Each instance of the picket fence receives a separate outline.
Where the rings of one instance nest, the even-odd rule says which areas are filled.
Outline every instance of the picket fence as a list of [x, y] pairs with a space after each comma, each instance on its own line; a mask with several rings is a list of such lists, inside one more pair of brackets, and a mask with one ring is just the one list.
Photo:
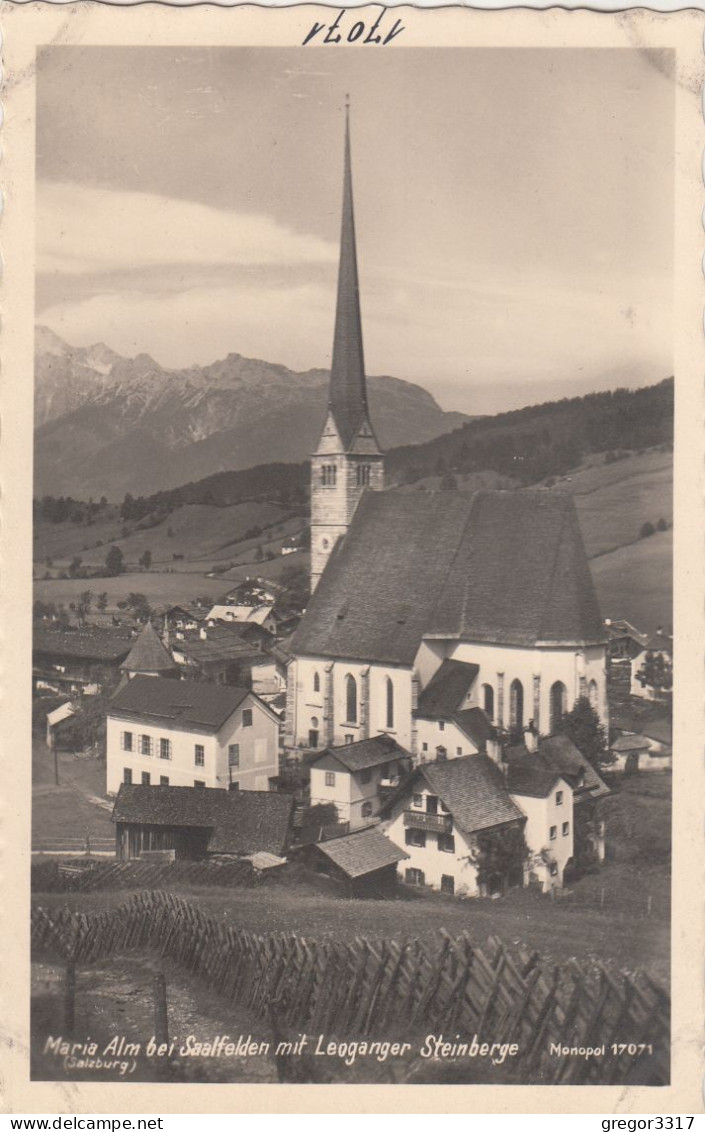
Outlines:
[[[441, 930], [435, 942], [354, 939], [347, 942], [307, 939], [295, 934], [259, 934], [227, 925], [171, 892], [139, 892], [117, 907], [87, 915], [64, 909], [32, 909], [32, 945], [34, 958], [50, 955], [77, 964], [87, 964], [127, 950], [143, 950], [173, 960], [217, 990], [222, 998], [243, 1006], [270, 1022], [277, 1034], [320, 1033], [342, 1038], [435, 1033], [477, 1035], [479, 1041], [518, 1043], [520, 1054], [510, 1066], [512, 1083], [600, 1084], [666, 1084], [669, 1079], [669, 1036], [670, 1006], [668, 994], [645, 975], [616, 977], [599, 964], [587, 970], [574, 961], [561, 965], [545, 965], [538, 954], [509, 948], [494, 937], [481, 949], [464, 933], [454, 938]], [[572, 1047], [609, 1047], [615, 1041], [626, 1048], [602, 1058], [552, 1056], [551, 1043]], [[634, 1053], [629, 1044], [650, 1046], [653, 1052]]]
[[206, 861], [202, 862], [102, 861], [90, 859], [61, 862], [54, 861], [37, 861], [32, 863], [32, 889], [33, 893], [46, 892], [95, 891], [103, 889], [139, 888], [150, 889], [168, 889], [172, 884], [185, 885], [236, 887], [251, 887], [254, 883], [254, 868], [249, 860], [236, 860], [217, 864]]

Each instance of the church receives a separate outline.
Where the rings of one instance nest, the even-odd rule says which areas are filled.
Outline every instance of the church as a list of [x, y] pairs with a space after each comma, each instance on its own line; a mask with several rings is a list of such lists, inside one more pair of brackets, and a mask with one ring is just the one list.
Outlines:
[[485, 752], [490, 733], [521, 741], [523, 733], [544, 737], [556, 733], [564, 713], [581, 697], [588, 697], [603, 723], [607, 724], [606, 667], [604, 629], [572, 497], [550, 490], [425, 491], [385, 489], [384, 455], [376, 438], [367, 400], [354, 217], [349, 122], [346, 118], [342, 222], [336, 313], [328, 408], [320, 442], [311, 459], [311, 600], [292, 642], [288, 675], [285, 746], [289, 757], [389, 736], [410, 755], [413, 767]]

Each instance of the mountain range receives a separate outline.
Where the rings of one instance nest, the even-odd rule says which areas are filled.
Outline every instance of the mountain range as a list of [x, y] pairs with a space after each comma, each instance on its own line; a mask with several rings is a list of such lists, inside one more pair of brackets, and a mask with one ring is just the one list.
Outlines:
[[[242, 469], [267, 462], [297, 462], [306, 459], [317, 443], [326, 409], [329, 371], [318, 369], [297, 373], [281, 365], [243, 357], [235, 353], [209, 365], [177, 370], [166, 369], [146, 354], [125, 358], [101, 343], [88, 347], [72, 347], [47, 327], [38, 326], [35, 341], [35, 408], [34, 495], [122, 498], [126, 492], [142, 495], [184, 484], [223, 471]], [[382, 448], [426, 442], [458, 427], [471, 418], [456, 412], [444, 412], [426, 390], [414, 384], [385, 375], [367, 379], [371, 412]]]

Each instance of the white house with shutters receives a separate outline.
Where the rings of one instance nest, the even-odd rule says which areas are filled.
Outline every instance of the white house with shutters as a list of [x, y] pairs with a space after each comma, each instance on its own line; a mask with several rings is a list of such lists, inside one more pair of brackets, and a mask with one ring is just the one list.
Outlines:
[[279, 769], [279, 719], [261, 699], [248, 689], [193, 681], [177, 681], [156, 676], [136, 676], [118, 690], [111, 702], [107, 717], [107, 793], [116, 794], [122, 782], [146, 785], [181, 786], [266, 791]]

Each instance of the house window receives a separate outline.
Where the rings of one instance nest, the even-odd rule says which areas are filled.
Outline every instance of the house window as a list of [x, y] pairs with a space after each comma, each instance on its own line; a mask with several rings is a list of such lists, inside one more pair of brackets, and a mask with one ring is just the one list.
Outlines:
[[412, 805], [416, 808], [423, 809], [423, 795], [419, 793], [415, 793], [412, 797]]
[[425, 877], [422, 870], [415, 868], [407, 868], [405, 871], [405, 877], [406, 883], [421, 886], [425, 884]]
[[360, 780], [361, 784], [367, 784], [371, 781], [372, 773], [370, 769], [366, 769], [361, 771], [360, 776]]
[[357, 684], [355, 679], [351, 674], [347, 674], [345, 678], [346, 714], [346, 720], [350, 723], [357, 723]]
[[454, 895], [454, 877], [451, 875], [443, 874], [441, 877], [441, 893], [447, 895]]
[[354, 741], [354, 735], [350, 734], [346, 734], [344, 737], [345, 743], [347, 745], [352, 744]]
[[325, 786], [335, 786], [335, 772], [327, 771], [325, 773]]
[[447, 758], [447, 748], [443, 746], [438, 746], [436, 749], [436, 757], [438, 761], [445, 761]]
[[373, 809], [373, 805], [371, 801], [367, 801], [362, 804], [361, 811], [361, 816], [364, 818], [372, 816]]
[[334, 487], [336, 485], [337, 469], [335, 465], [321, 465], [321, 482], [322, 486]]
[[427, 752], [428, 750], [428, 744], [429, 743], [426, 742], [422, 743], [422, 750], [423, 752]]
[[152, 740], [150, 736], [146, 735], [140, 735], [140, 752], [142, 755], [151, 756], [152, 752]]
[[205, 781], [201, 780], [194, 780], [194, 787], [197, 788], [205, 788], [206, 784]]
[[567, 690], [565, 685], [561, 681], [557, 681], [551, 686], [550, 695], [550, 725], [552, 733], [556, 732], [560, 726], [567, 707]]
[[462, 748], [460, 747], [456, 747], [456, 756], [461, 758], [462, 754]]
[[125, 731], [121, 733], [121, 749], [132, 752], [133, 748], [133, 733]]
[[386, 680], [386, 727], [391, 730], [394, 726], [394, 687], [391, 679], [388, 677]]
[[565, 822], [563, 823], [562, 824], [562, 835], [564, 836], [568, 836], [569, 834], [569, 822]]
[[426, 844], [426, 835], [424, 831], [411, 828], [405, 830], [405, 844], [413, 847], [424, 848]]
[[126, 784], [132, 784], [133, 779], [132, 768], [125, 767], [123, 771], [123, 782]]
[[483, 694], [483, 706], [485, 712], [492, 721], [494, 718], [494, 690], [492, 686], [488, 684], [484, 684], [482, 688]]
[[147, 786], [151, 785], [151, 776], [149, 772], [141, 772], [141, 784]]
[[454, 836], [449, 834], [438, 834], [438, 850], [443, 852], [454, 853], [455, 851], [455, 843]]
[[201, 767], [205, 765], [205, 750], [204, 746], [200, 744], [195, 744], [195, 756], [194, 760], [196, 766], [201, 766]]
[[171, 751], [171, 741], [166, 738], [160, 738], [160, 759], [171, 759], [172, 756]]
[[518, 730], [523, 729], [524, 715], [524, 690], [521, 681], [515, 678], [510, 687], [510, 724], [513, 730]]
[[563, 805], [563, 791], [557, 791], [555, 797], [555, 805]]
[[252, 709], [243, 709], [242, 714], [242, 728], [251, 727], [253, 724], [253, 714]]
[[590, 705], [596, 710], [598, 706], [598, 687], [595, 680], [590, 680], [588, 687], [588, 697]]
[[315, 671], [313, 675], [313, 689], [314, 693], [320, 692], [320, 676], [318, 672], [319, 671]]
[[438, 804], [439, 800], [437, 796], [427, 795], [426, 798], [426, 812], [432, 814], [437, 814], [438, 810]]
[[160, 786], [169, 786], [170, 782], [169, 777], [167, 776], [162, 776], [164, 775], [160, 776], [160, 783], [159, 781]]
[[356, 466], [356, 478], [357, 486], [368, 486], [370, 482], [370, 465], [361, 464]]
[[557, 836], [557, 827], [555, 826], [551, 826], [550, 829], [550, 840], [555, 840]]
[[239, 767], [240, 763], [240, 746], [237, 742], [228, 746], [228, 765], [231, 767]]
[[441, 720], [438, 724], [439, 728], [440, 731], [444, 731], [445, 727], [445, 722]]

